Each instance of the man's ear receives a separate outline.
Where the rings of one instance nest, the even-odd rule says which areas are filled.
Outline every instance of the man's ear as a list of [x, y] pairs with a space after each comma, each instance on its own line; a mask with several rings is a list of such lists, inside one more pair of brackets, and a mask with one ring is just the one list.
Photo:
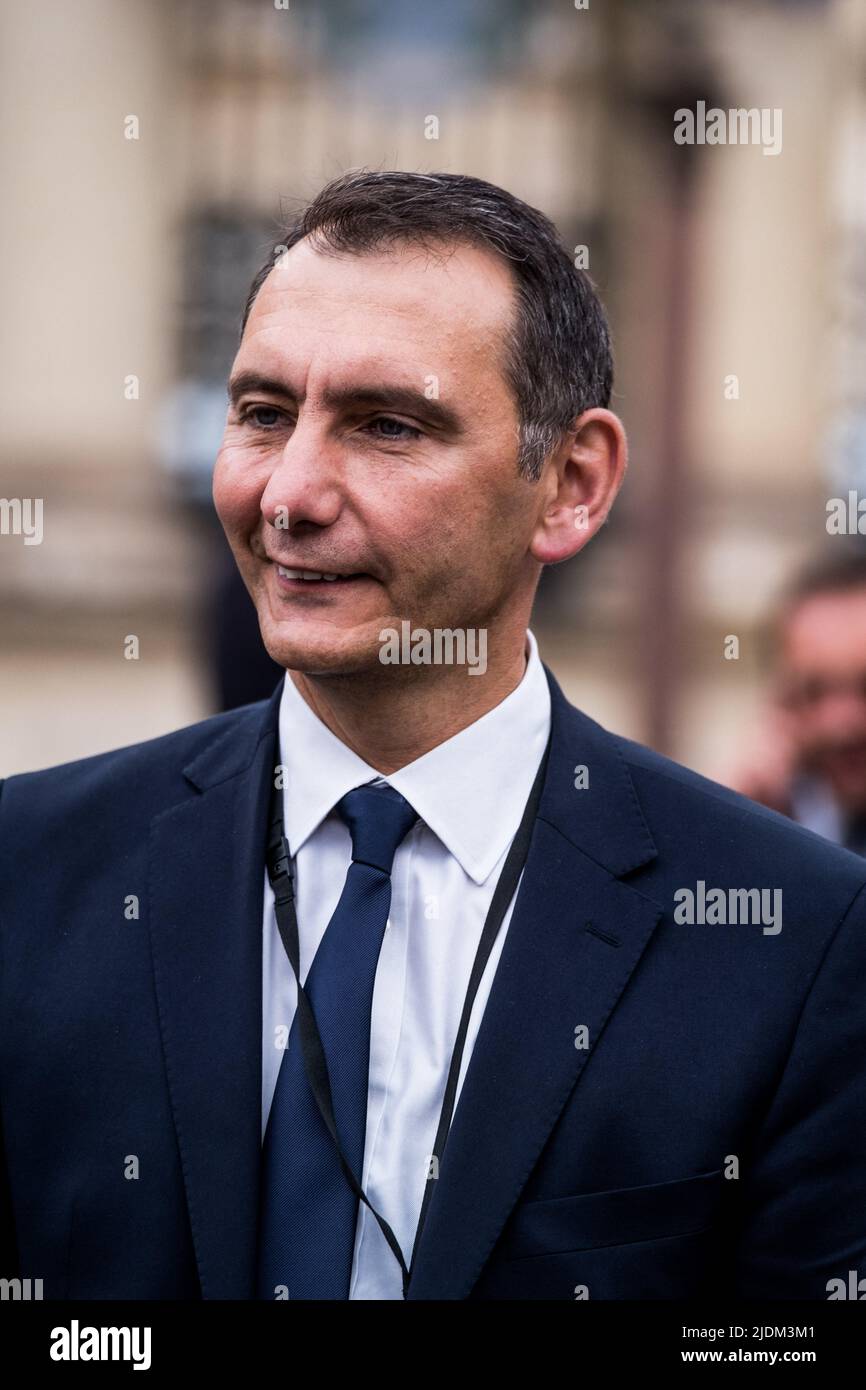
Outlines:
[[627, 441], [622, 423], [612, 411], [598, 407], [581, 414], [560, 450], [548, 460], [540, 482], [545, 498], [530, 548], [532, 556], [543, 565], [556, 564], [576, 554], [602, 526], [621, 486], [627, 465]]

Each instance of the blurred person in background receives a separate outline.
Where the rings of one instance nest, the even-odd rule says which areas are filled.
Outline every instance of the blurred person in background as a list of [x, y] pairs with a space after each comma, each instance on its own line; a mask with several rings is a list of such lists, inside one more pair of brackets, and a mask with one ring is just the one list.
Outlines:
[[860, 855], [866, 855], [866, 550], [846, 548], [809, 563], [785, 591], [774, 625], [775, 669], [771, 699], [753, 748], [729, 779], [735, 789]]

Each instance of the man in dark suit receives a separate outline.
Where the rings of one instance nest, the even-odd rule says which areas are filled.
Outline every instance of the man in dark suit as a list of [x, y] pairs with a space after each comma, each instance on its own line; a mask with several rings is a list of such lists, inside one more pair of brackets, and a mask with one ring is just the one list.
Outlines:
[[217, 510], [258, 613], [266, 648], [287, 673], [271, 698], [141, 745], [6, 781], [2, 793], [2, 1108], [8, 1275], [43, 1279], [46, 1296], [193, 1299], [665, 1299], [712, 1296], [823, 1300], [857, 1285], [866, 1265], [866, 866], [854, 856], [598, 725], [570, 705], [540, 658], [528, 622], [541, 568], [573, 556], [602, 525], [621, 483], [627, 454], [621, 423], [609, 410], [611, 363], [605, 318], [586, 275], [575, 269], [546, 218], [502, 190], [463, 176], [359, 172], [333, 182], [286, 231], [279, 259], [256, 276], [230, 384], [230, 408], [213, 486]]

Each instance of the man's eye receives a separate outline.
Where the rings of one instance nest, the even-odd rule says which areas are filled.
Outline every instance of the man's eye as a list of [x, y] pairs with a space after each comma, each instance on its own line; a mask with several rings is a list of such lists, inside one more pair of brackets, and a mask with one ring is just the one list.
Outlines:
[[240, 423], [251, 423], [260, 429], [272, 429], [283, 419], [282, 414], [277, 408], [264, 405], [255, 405], [247, 408], [240, 414]]
[[422, 434], [422, 430], [390, 417], [379, 417], [364, 427], [383, 440], [403, 441], [420, 438]]

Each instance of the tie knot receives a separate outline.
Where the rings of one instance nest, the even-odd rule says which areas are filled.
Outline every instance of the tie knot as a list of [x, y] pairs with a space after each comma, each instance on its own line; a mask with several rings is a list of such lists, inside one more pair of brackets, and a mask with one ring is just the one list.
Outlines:
[[349, 792], [337, 803], [337, 811], [349, 828], [352, 840], [352, 861], [367, 864], [390, 876], [396, 850], [417, 819], [417, 814], [403, 796], [389, 785], [375, 786], [367, 785]]

